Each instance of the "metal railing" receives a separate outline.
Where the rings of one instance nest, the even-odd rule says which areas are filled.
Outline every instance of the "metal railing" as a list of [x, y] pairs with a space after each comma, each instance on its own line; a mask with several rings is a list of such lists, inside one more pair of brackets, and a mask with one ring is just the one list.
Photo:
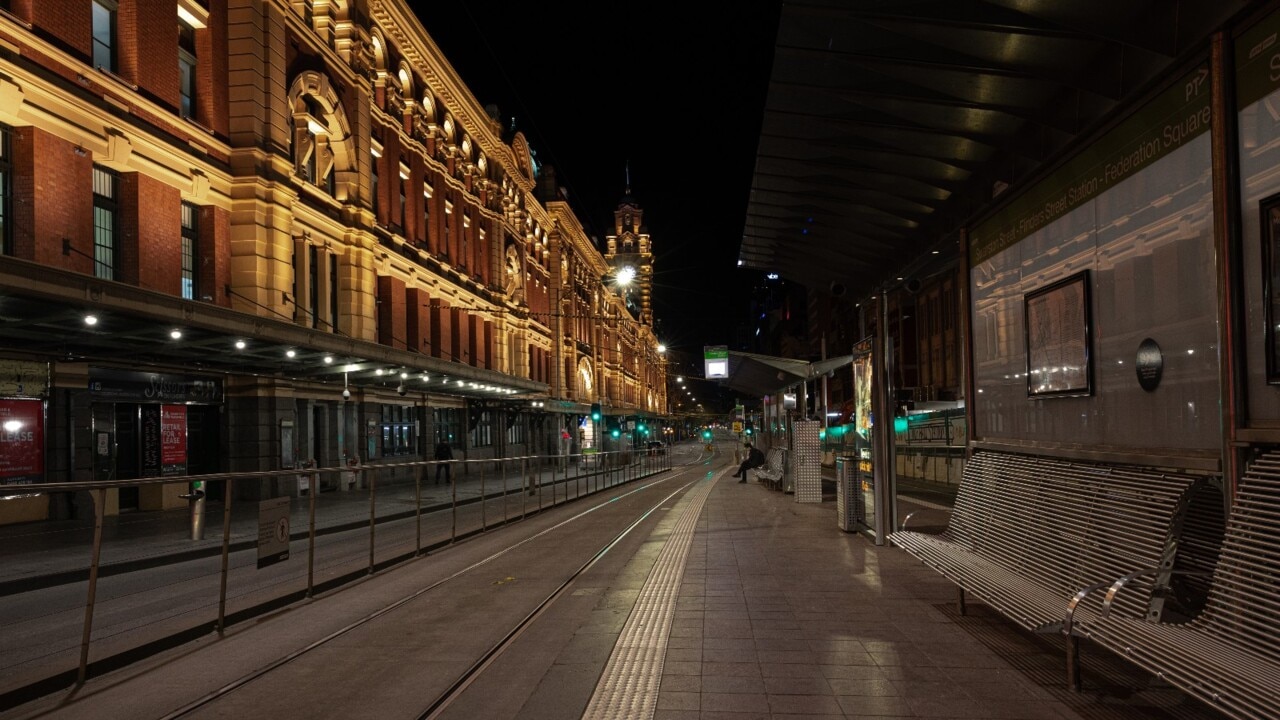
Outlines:
[[[95, 505], [90, 538], [84, 522], [46, 521], [30, 524], [21, 541], [3, 550], [6, 570], [0, 570], [0, 618], [8, 618], [8, 641], [0, 652], [0, 664], [6, 679], [0, 687], [0, 708], [64, 687], [147, 654], [199, 637], [211, 628], [221, 635], [227, 626], [371, 574], [386, 567], [566, 502], [672, 468], [669, 454], [641, 449], [571, 455], [393, 463], [212, 475], [0, 486], [0, 497], [41, 493], [89, 492]], [[176, 485], [188, 491], [189, 508], [107, 515], [114, 489]], [[221, 491], [221, 533], [217, 541], [203, 539], [204, 490]], [[279, 497], [289, 497], [283, 525], [265, 507], [282, 504]], [[73, 638], [77, 597], [85, 598], [78, 642]], [[72, 560], [80, 547], [88, 551], [88, 565]], [[292, 559], [294, 546], [306, 555], [305, 568]], [[95, 616], [104, 618], [104, 626], [95, 628]]]

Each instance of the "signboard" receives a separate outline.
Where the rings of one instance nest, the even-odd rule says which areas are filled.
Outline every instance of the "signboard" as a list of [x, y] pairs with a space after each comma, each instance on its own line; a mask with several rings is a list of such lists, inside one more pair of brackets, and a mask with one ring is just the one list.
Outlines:
[[745, 420], [745, 407], [742, 405], [736, 405], [734, 409], [734, 417], [739, 420]]
[[42, 400], [0, 399], [0, 484], [27, 484], [43, 481], [43, 444], [42, 429], [43, 423]]
[[743, 431], [743, 423], [740, 421], [734, 421], [732, 424], [732, 432], [736, 434], [741, 434]]
[[728, 369], [728, 347], [723, 345], [704, 346], [704, 376], [708, 379], [725, 379], [729, 378]]
[[140, 410], [140, 453], [141, 477], [158, 477], [161, 473], [161, 405], [141, 405]]
[[268, 566], [288, 559], [290, 527], [289, 523], [290, 497], [281, 497], [259, 502], [259, 524], [257, 548], [257, 568], [261, 569]]
[[162, 475], [184, 475], [187, 467], [187, 407], [183, 405], [165, 405], [161, 407], [160, 437], [160, 462]]
[[1089, 348], [1090, 301], [1088, 270], [1026, 295], [1024, 318], [1026, 326], [1028, 396], [1086, 395], [1091, 393], [1091, 368]]
[[100, 399], [147, 403], [217, 403], [222, 401], [222, 387], [219, 380], [169, 374], [89, 367], [89, 388], [95, 399]]
[[[1209, 129], [1210, 111], [1210, 93], [1207, 64], [1201, 64], [1092, 144], [1069, 159], [1050, 177], [1033, 185], [990, 217], [977, 224], [969, 233], [970, 266], [976, 266], [1151, 165]], [[1245, 69], [1246, 76], [1268, 72], [1266, 59]]]
[[32, 397], [44, 397], [48, 390], [48, 364], [6, 359], [0, 359], [0, 395], [7, 396]]

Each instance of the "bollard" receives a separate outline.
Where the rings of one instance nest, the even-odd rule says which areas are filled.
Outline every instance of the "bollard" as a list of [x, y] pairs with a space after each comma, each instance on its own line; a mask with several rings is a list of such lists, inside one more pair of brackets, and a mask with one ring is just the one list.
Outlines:
[[191, 537], [193, 541], [203, 539], [204, 532], [205, 499], [204, 482], [200, 480], [191, 481], [188, 493], [179, 496], [189, 501], [191, 529]]

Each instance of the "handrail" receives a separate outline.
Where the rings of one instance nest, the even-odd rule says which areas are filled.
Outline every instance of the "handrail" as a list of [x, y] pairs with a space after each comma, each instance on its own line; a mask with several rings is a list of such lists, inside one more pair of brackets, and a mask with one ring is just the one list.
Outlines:
[[444, 460], [434, 459], [393, 463], [364, 463], [317, 468], [308, 467], [263, 471], [228, 472], [197, 475], [161, 476], [108, 480], [52, 482], [6, 485], [0, 485], [0, 497], [14, 495], [120, 488], [150, 485], [163, 485], [187, 482], [256, 479], [359, 470], [417, 467], [441, 464], [491, 463], [502, 461], [540, 459], [564, 459], [587, 456], [594, 457], [620, 455], [630, 451], [620, 450], [585, 454], [581, 453], [560, 455], [526, 455], [495, 458], [479, 458]]

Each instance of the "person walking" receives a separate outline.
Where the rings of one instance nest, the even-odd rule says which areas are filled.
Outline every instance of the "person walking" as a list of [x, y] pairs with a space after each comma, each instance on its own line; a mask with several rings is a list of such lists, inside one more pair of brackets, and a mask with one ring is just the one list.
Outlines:
[[744, 447], [747, 451], [747, 457], [740, 465], [738, 471], [731, 476], [736, 477], [740, 477], [739, 483], [747, 483], [746, 474], [747, 470], [763, 466], [765, 463], [765, 456], [763, 452], [754, 446], [749, 441], [744, 443]]
[[439, 461], [436, 466], [436, 471], [435, 478], [436, 484], [440, 483], [442, 470], [446, 482], [451, 482], [451, 464], [450, 462], [453, 458], [452, 448], [448, 442], [442, 439], [435, 447], [434, 456], [435, 460]]

